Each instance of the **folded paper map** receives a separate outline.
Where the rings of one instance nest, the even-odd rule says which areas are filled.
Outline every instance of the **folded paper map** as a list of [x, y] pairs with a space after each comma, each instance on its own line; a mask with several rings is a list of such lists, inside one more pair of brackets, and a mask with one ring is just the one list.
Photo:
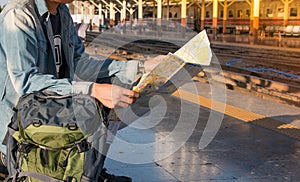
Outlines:
[[194, 37], [189, 41], [182, 47], [174, 53], [169, 53], [151, 72], [144, 75], [142, 77], [138, 83], [133, 89], [133, 90], [142, 94], [142, 95], [146, 95], [150, 93], [155, 92], [171, 93], [175, 91], [178, 87], [189, 81], [202, 70], [202, 66], [206, 66], [210, 64], [212, 56], [212, 53], [210, 47], [210, 43], [207, 36], [206, 32], [202, 31]]
[[210, 47], [210, 43], [205, 30], [204, 30], [198, 34], [194, 37], [178, 50], [174, 53], [174, 54], [182, 59], [186, 62], [188, 63], [192, 63], [200, 65], [210, 65], [212, 54]]

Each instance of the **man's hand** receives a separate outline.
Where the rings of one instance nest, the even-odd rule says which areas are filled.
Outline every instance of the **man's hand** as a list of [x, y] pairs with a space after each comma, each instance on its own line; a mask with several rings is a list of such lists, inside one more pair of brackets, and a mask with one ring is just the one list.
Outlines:
[[144, 66], [146, 74], [148, 72], [149, 72], [163, 60], [166, 56], [167, 55], [159, 55], [158, 56], [151, 58], [149, 58], [145, 61]]
[[109, 108], [121, 107], [125, 108], [127, 107], [135, 101], [139, 96], [139, 94], [131, 90], [129, 90], [119, 86], [110, 84], [102, 84], [94, 83], [92, 86], [91, 92], [91, 96], [97, 99], [105, 106]]

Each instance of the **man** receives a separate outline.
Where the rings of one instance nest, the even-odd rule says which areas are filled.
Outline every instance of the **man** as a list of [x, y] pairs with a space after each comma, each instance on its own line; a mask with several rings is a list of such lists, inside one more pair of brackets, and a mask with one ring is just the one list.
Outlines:
[[[0, 17], [0, 62], [1, 66], [0, 71], [0, 110], [1, 114], [0, 123], [1, 127], [0, 136], [0, 140], [2, 141], [7, 130], [7, 126], [13, 113], [12, 109], [16, 104], [20, 96], [33, 91], [37, 91], [46, 89], [60, 94], [79, 93], [89, 94], [97, 99], [105, 106], [109, 108], [120, 107], [126, 107], [134, 102], [134, 101], [140, 95], [132, 91], [115, 85], [95, 83], [96, 80], [113, 76], [117, 77], [123, 84], [132, 84], [136, 78], [137, 72], [145, 68], [146, 72], [159, 62], [159, 57], [145, 62], [144, 68], [138, 66], [138, 61], [121, 62], [112, 60], [101, 61], [92, 59], [84, 52], [84, 46], [76, 32], [68, 9], [65, 3], [70, 3], [74, 0], [12, 0], [7, 4]], [[118, 177], [109, 175], [104, 171], [102, 179], [110, 182], [111, 179], [104, 179], [113, 177], [115, 181], [119, 181]], [[5, 154], [5, 146], [1, 145], [0, 150]]]

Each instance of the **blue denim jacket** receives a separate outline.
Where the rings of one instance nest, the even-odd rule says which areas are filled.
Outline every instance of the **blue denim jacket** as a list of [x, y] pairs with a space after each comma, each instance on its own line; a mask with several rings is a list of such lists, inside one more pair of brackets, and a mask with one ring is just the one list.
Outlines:
[[[33, 91], [47, 89], [61, 94], [76, 93], [83, 93], [87, 94], [90, 86], [97, 78], [103, 78], [115, 75], [125, 84], [131, 83], [135, 80], [138, 62], [136, 61], [125, 62], [117, 61], [102, 61], [91, 59], [88, 55], [84, 53], [84, 46], [76, 32], [68, 9], [66, 5], [61, 4], [58, 9], [62, 24], [62, 29], [61, 31], [64, 54], [70, 69], [70, 79], [57, 79], [54, 57], [53, 35], [49, 17], [49, 13], [46, 5], [45, 0], [11, 0], [2, 12], [0, 16], [0, 117], [0, 141], [3, 140], [8, 124], [13, 113], [12, 109], [16, 104], [20, 96]], [[6, 149], [0, 145], [0, 149], [3, 153]], [[78, 78], [85, 81], [78, 81], [74, 78]]]

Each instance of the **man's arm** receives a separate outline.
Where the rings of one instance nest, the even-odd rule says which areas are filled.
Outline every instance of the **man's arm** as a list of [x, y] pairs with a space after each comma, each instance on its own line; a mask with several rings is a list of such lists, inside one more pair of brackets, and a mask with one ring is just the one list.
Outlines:
[[35, 25], [32, 18], [21, 9], [11, 9], [5, 16], [3, 22], [1, 26], [3, 26], [3, 34], [6, 34], [2, 38], [1, 44], [6, 54], [7, 67], [9, 75], [14, 87], [18, 94], [22, 95], [33, 91], [40, 90], [47, 88], [53, 87], [53, 91], [56, 91], [57, 93], [64, 94], [71, 93], [73, 90], [71, 83], [68, 79], [57, 79], [51, 74], [41, 74], [38, 66], [39, 62], [38, 57], [40, 49], [37, 38], [35, 34]]

